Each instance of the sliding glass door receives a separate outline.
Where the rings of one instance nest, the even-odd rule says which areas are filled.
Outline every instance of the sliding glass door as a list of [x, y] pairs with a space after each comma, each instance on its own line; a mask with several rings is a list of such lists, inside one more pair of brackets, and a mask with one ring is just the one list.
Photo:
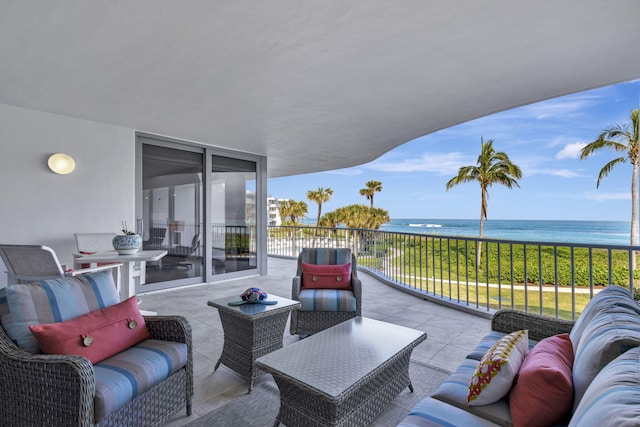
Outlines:
[[216, 274], [248, 270], [255, 270], [257, 266], [256, 250], [257, 246], [256, 227], [256, 162], [215, 155], [213, 155], [211, 173], [211, 201], [210, 206], [212, 217], [212, 263]]
[[167, 250], [167, 255], [159, 262], [147, 263], [145, 283], [137, 286], [137, 292], [174, 287], [266, 272], [266, 245], [260, 234], [266, 234], [266, 162], [262, 157], [241, 153], [230, 153], [226, 150], [201, 146], [138, 133], [137, 156], [138, 160], [137, 177], [138, 186], [136, 209], [139, 231], [143, 236], [145, 250]]

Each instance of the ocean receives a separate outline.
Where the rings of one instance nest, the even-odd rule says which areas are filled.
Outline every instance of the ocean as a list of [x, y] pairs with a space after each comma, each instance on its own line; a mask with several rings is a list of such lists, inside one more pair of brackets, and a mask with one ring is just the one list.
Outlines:
[[[618, 245], [630, 245], [630, 223], [625, 221], [576, 221], [554, 220], [490, 220], [484, 224], [484, 237], [543, 242], [582, 243]], [[381, 230], [392, 232], [402, 232], [418, 234], [433, 234], [451, 236], [477, 237], [479, 233], [479, 220], [425, 219], [393, 219], [390, 223], [382, 225]]]

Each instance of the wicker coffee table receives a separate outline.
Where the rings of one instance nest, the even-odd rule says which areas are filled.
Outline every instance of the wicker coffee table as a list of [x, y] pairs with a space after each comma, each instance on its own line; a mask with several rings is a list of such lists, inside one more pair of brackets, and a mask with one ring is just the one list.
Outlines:
[[208, 301], [207, 304], [218, 309], [224, 332], [224, 344], [221, 356], [215, 366], [215, 371], [223, 363], [249, 381], [249, 393], [252, 389], [254, 379], [263, 374], [262, 370], [255, 366], [255, 359], [283, 347], [283, 337], [286, 324], [290, 311], [300, 307], [300, 302], [269, 294], [268, 299], [277, 301], [276, 305], [250, 304], [245, 304], [237, 306], [228, 306], [229, 302], [241, 300], [239, 296], [234, 296]]
[[414, 347], [426, 339], [427, 333], [363, 317], [356, 317], [325, 330], [260, 358], [256, 361], [256, 365], [273, 375], [280, 392], [280, 409], [275, 425], [282, 423], [289, 426], [361, 426], [369, 423], [406, 387], [413, 391], [408, 372], [410, 355]]

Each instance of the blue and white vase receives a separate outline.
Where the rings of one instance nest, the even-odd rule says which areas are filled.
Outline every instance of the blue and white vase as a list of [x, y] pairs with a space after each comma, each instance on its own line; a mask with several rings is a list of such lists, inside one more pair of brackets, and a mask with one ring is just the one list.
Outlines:
[[134, 254], [139, 251], [142, 246], [142, 237], [139, 235], [118, 235], [113, 238], [112, 243], [115, 250], [121, 255], [125, 255]]

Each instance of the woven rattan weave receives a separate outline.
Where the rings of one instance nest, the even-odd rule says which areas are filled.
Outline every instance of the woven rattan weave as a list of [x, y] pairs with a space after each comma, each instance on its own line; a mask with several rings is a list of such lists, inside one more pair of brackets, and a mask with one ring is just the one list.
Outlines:
[[215, 367], [215, 371], [223, 363], [249, 381], [249, 392], [251, 392], [254, 379], [265, 372], [255, 366], [255, 360], [261, 356], [282, 348], [284, 331], [289, 314], [292, 309], [296, 309], [300, 306], [299, 302], [280, 297], [270, 294], [268, 300], [277, 301], [276, 305], [246, 304], [231, 307], [227, 303], [239, 300], [239, 296], [227, 297], [207, 302], [207, 304], [218, 309], [224, 332], [224, 344], [221, 356]]
[[547, 337], [570, 332], [575, 322], [571, 321], [548, 317], [532, 313], [527, 313], [520, 311], [507, 309], [496, 312], [492, 318], [491, 329], [498, 332], [507, 333], [525, 329], [528, 330], [528, 335], [530, 339], [537, 340], [541, 340]]
[[[44, 426], [94, 426], [94, 406], [95, 383], [92, 365], [85, 357], [35, 354], [22, 351], [10, 340], [4, 329], [0, 328], [0, 423], [3, 427]], [[98, 426], [159, 426], [182, 408], [187, 408], [187, 414], [191, 414], [191, 401], [193, 394], [193, 371], [191, 346], [191, 326], [182, 316], [151, 316], [144, 319], [153, 338], [186, 343], [188, 347], [188, 360], [186, 366], [133, 400], [101, 422]]]
[[362, 426], [370, 422], [406, 387], [412, 388], [408, 372], [410, 355], [414, 347], [426, 339], [427, 333], [363, 317], [356, 317], [258, 359], [257, 365], [272, 374], [279, 388], [281, 404], [276, 424], [314, 426]]

